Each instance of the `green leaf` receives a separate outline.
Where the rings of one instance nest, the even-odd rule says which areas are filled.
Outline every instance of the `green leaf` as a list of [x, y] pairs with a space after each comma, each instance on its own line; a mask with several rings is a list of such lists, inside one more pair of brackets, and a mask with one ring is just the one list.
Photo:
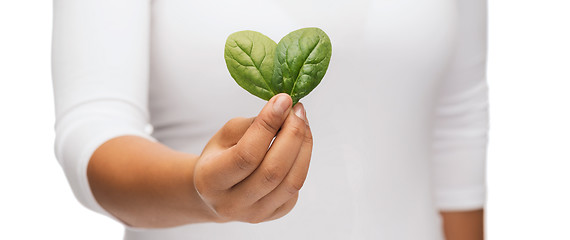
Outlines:
[[226, 42], [224, 55], [227, 67], [231, 75], [240, 86], [252, 94], [266, 100], [279, 93], [287, 93], [293, 98], [293, 105], [313, 90], [320, 82], [324, 76], [330, 61], [332, 49], [329, 37], [320, 28], [303, 28], [287, 34], [278, 44], [263, 34], [253, 31], [242, 31], [231, 34]]
[[332, 46], [329, 38], [320, 28], [304, 28], [292, 32], [281, 39], [276, 48], [274, 61], [275, 67], [271, 85], [277, 92], [284, 92], [289, 94], [292, 98], [294, 104], [313, 90], [320, 82], [324, 76], [329, 64], [332, 52]]
[[230, 35], [226, 41], [224, 55], [227, 67], [231, 75], [240, 86], [252, 94], [268, 101], [276, 93], [270, 85], [273, 74], [274, 62], [274, 54], [276, 43], [268, 37], [258, 32], [252, 31], [240, 31]]

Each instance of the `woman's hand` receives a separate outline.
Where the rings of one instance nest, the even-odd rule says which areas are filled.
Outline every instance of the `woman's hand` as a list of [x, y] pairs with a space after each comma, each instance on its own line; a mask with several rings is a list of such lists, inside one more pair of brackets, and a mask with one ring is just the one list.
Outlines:
[[235, 221], [256, 222], [267, 221], [281, 217], [290, 211], [296, 203], [298, 191], [303, 184], [307, 174], [312, 148], [311, 135], [302, 105], [298, 104], [291, 111], [291, 98], [285, 94], [280, 94], [270, 100], [255, 119], [236, 118], [230, 121], [217, 133], [211, 139], [200, 156], [173, 150], [159, 143], [135, 136], [121, 136], [110, 140], [101, 145], [94, 153], [89, 162], [87, 173], [90, 187], [97, 202], [106, 210], [127, 225], [135, 227], [153, 228], [172, 227], [190, 223]]
[[194, 186], [199, 195], [206, 205], [213, 213], [215, 221], [219, 222], [236, 221], [255, 223], [277, 219], [287, 214], [294, 206], [298, 197], [298, 192], [302, 187], [307, 175], [312, 149], [312, 136], [303, 106], [300, 102], [291, 110], [292, 99], [286, 94], [278, 94], [267, 103], [256, 118], [235, 118], [226, 123], [211, 139], [200, 156], [194, 169]]

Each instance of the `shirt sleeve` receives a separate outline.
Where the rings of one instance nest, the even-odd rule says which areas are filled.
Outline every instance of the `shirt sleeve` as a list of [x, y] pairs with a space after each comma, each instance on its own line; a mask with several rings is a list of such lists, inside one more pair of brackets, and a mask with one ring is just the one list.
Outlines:
[[435, 109], [433, 153], [433, 171], [435, 190], [435, 204], [441, 210], [472, 210], [484, 207], [486, 196], [485, 168], [488, 128], [488, 89], [486, 81], [486, 52], [487, 30], [486, 1], [478, 0], [458, 0], [457, 42], [455, 51], [450, 66], [440, 90], [438, 102]]
[[85, 206], [90, 209], [112, 217], [96, 201], [91, 191], [87, 177], [87, 166], [93, 152], [103, 143], [112, 138], [124, 135], [134, 135], [152, 139], [149, 134], [148, 113], [147, 107], [149, 59], [149, 34], [150, 2], [140, 0], [88, 0], [84, 1], [68, 0], [54, 0], [52, 52], [52, 71], [56, 116], [56, 125], [55, 154], [77, 199]]

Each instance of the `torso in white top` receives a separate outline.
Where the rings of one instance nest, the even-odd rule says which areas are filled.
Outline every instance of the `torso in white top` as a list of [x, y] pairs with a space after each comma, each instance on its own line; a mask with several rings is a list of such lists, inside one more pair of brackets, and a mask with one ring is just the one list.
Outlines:
[[[334, 49], [329, 68], [321, 84], [303, 100], [315, 140], [310, 171], [297, 204], [291, 213], [279, 220], [254, 225], [245, 223], [197, 224], [159, 230], [127, 229], [126, 240], [156, 239], [413, 239], [440, 240], [442, 236], [438, 211], [442, 209], [462, 209], [481, 208], [484, 201], [484, 152], [486, 136], [486, 88], [484, 76], [485, 47], [484, 43], [485, 1], [453, 0], [364, 0], [342, 1], [318, 0], [278, 0], [272, 1], [250, 0], [187, 1], [179, 0], [155, 0], [150, 3], [148, 106], [150, 122], [154, 127], [153, 138], [177, 150], [199, 154], [210, 137], [231, 117], [256, 115], [265, 102], [241, 89], [228, 74], [223, 57], [224, 42], [229, 34], [242, 30], [257, 30], [277, 42], [290, 31], [305, 27], [319, 27], [329, 35]], [[133, 100], [135, 106], [145, 106]]]

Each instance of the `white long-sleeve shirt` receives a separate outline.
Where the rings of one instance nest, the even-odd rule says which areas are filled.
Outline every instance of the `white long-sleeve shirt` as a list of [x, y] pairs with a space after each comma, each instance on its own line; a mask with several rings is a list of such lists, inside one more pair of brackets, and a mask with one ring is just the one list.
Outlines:
[[397, 1], [367, 0], [336, 1], [326, 0], [226, 0], [204, 1], [162, 0], [54, 0], [53, 75], [56, 110], [56, 155], [78, 200], [92, 210], [109, 215], [94, 199], [86, 175], [87, 164], [92, 154], [102, 143], [117, 136], [135, 135], [157, 140], [176, 150], [199, 154], [209, 138], [231, 117], [256, 115], [265, 102], [241, 89], [230, 76], [223, 58], [224, 43], [229, 34], [246, 29], [258, 31], [277, 41], [291, 31], [305, 27], [320, 27], [330, 36], [333, 52], [329, 68], [320, 85], [303, 100], [314, 136], [314, 150], [309, 174], [296, 207], [282, 219], [260, 224], [234, 223], [218, 224], [212, 223], [196, 224], [167, 229], [126, 229], [125, 239], [434, 239], [443, 239], [438, 210], [469, 210], [483, 207], [485, 202], [485, 158], [488, 124], [488, 101], [485, 77], [486, 45], [486, 0], [401, 0]]

